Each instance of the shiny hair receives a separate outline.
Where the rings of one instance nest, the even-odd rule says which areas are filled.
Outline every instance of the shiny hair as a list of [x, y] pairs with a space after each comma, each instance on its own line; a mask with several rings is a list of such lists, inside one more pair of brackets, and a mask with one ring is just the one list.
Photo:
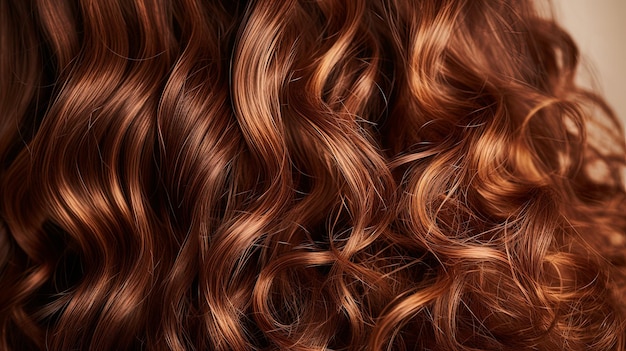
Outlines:
[[5, 350], [210, 350], [414, 350], [623, 350], [625, 346], [624, 282], [626, 219], [624, 136], [617, 119], [600, 97], [575, 85], [578, 52], [570, 36], [549, 16], [540, 14], [528, 0], [256, 0], [252, 1], [204, 0], [0, 0], [0, 349]]

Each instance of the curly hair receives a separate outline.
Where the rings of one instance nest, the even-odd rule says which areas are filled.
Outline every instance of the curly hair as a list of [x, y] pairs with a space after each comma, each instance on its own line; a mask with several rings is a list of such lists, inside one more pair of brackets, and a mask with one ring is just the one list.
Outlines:
[[541, 14], [530, 0], [261, 0], [241, 1], [219, 0], [0, 0], [0, 350], [406, 350], [625, 350], [624, 276], [626, 237], [625, 143], [621, 126], [601, 97], [576, 85], [577, 47], [550, 15]]

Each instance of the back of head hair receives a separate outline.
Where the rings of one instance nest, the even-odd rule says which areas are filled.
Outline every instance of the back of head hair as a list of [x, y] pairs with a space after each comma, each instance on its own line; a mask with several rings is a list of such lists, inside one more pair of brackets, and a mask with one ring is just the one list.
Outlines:
[[575, 85], [578, 54], [574, 41], [551, 18], [539, 15], [531, 1], [521, 0], [284, 0], [224, 1], [181, 0], [0, 0], [0, 350], [272, 350], [623, 350], [625, 346], [623, 278], [626, 200], [623, 178], [625, 148], [622, 128], [602, 98]]

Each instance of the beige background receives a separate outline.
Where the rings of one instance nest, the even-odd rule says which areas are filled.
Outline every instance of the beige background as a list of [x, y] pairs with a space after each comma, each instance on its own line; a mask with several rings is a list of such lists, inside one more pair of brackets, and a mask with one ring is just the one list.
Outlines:
[[[554, 9], [558, 20], [570, 33], [579, 46], [582, 56], [581, 82], [596, 89], [603, 94], [622, 121], [622, 125], [626, 125], [626, 6], [626, 0], [553, 0]], [[592, 76], [583, 72], [588, 71]]]

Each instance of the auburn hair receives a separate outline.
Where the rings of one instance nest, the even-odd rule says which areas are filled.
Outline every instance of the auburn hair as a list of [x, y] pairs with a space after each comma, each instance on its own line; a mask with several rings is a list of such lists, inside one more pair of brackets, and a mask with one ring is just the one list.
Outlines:
[[579, 54], [573, 41], [551, 16], [539, 13], [530, 0], [250, 0], [0, 0], [0, 350], [561, 350], [625, 350], [624, 278], [626, 236], [625, 145], [621, 126], [601, 97], [575, 84]]

